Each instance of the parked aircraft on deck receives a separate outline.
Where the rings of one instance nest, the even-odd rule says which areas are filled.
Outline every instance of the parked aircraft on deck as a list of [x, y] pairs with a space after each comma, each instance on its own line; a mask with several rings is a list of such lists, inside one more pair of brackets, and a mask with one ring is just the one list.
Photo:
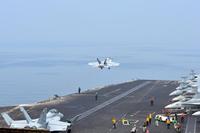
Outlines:
[[10, 128], [23, 128], [40, 129], [46, 129], [52, 132], [57, 131], [67, 131], [71, 130], [72, 123], [76, 121], [80, 115], [78, 115], [71, 119], [66, 122], [61, 121], [61, 119], [63, 116], [63, 114], [59, 112], [55, 109], [52, 109], [47, 112], [47, 108], [43, 109], [43, 110], [41, 113], [39, 118], [35, 119], [31, 119], [31, 118], [25, 109], [21, 106], [20, 105], [20, 110], [23, 114], [25, 118], [25, 120], [13, 120], [6, 112], [2, 113], [1, 114], [7, 124]]

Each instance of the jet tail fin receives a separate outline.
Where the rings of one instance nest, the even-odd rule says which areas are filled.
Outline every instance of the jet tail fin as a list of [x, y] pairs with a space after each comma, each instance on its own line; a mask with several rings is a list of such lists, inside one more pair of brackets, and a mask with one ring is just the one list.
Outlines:
[[25, 109], [23, 108], [25, 107], [20, 106], [20, 108], [19, 106], [20, 110], [23, 114], [26, 119], [27, 123], [33, 122], [32, 121], [32, 120]]
[[38, 123], [44, 126], [45, 126], [46, 122], [47, 110], [47, 108], [44, 108], [40, 115], [40, 117], [38, 121]]
[[8, 126], [10, 126], [13, 120], [8, 114], [4, 112], [5, 113], [1, 113], [1, 114], [5, 121]]
[[104, 62], [104, 65], [107, 65], [107, 57]]
[[101, 64], [101, 60], [100, 62], [99, 58], [97, 58], [98, 63]]

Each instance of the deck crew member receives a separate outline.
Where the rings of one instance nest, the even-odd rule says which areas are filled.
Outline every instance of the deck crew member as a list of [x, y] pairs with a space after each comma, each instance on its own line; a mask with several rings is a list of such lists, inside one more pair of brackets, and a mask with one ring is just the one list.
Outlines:
[[117, 118], [113, 117], [112, 118], [113, 129], [116, 129], [116, 119]]

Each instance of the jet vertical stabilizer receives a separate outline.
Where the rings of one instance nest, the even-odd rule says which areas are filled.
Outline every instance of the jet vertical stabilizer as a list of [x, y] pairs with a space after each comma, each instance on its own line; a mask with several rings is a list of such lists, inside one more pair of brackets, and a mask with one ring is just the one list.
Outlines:
[[4, 119], [6, 123], [6, 124], [10, 126], [12, 124], [13, 120], [8, 114], [4, 112], [5, 113], [1, 113], [1, 114]]
[[26, 119], [27, 123], [31, 123], [32, 121], [32, 120], [25, 109], [23, 108], [25, 107], [20, 106], [20, 108], [19, 106], [20, 110], [23, 114]]
[[38, 123], [42, 125], [42, 127], [46, 128], [46, 120], [47, 112], [47, 108], [44, 108], [41, 114], [40, 115], [40, 119], [39, 117]]

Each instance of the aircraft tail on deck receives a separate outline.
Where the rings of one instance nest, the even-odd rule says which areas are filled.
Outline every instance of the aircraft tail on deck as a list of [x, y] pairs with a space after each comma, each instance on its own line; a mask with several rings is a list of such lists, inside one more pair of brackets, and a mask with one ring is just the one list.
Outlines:
[[41, 114], [40, 115], [40, 119], [39, 117], [38, 123], [42, 125], [44, 128], [46, 125], [46, 120], [47, 112], [47, 108], [44, 108]]
[[20, 108], [19, 106], [20, 110], [23, 114], [26, 119], [27, 123], [31, 123], [32, 121], [32, 120], [25, 109], [23, 108], [25, 107], [20, 106]]
[[1, 113], [1, 114], [4, 119], [6, 123], [6, 124], [10, 126], [13, 121], [13, 120], [8, 114], [4, 112], [5, 113]]

